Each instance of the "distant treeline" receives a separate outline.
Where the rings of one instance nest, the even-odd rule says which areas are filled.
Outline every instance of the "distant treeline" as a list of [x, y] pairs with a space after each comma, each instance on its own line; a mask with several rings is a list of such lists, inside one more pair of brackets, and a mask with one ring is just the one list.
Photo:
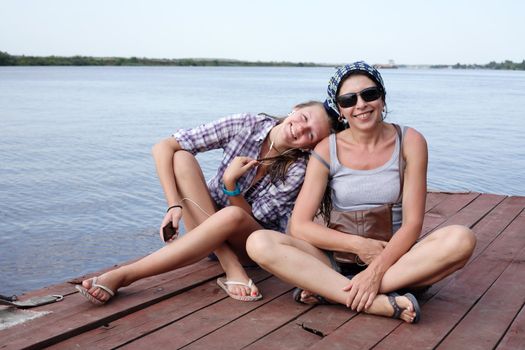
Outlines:
[[454, 65], [431, 65], [430, 68], [442, 68], [465, 69], [484, 69], [507, 70], [525, 70], [525, 59], [520, 63], [515, 63], [507, 59], [506, 61], [499, 63], [492, 61], [489, 63], [484, 65], [474, 64], [462, 64], [458, 63]]
[[223, 59], [196, 59], [192, 58], [176, 59], [161, 59], [141, 58], [133, 57], [129, 58], [113, 57], [100, 57], [78, 56], [67, 57], [59, 56], [25, 56], [11, 55], [5, 52], [0, 52], [0, 66], [284, 66], [311, 67], [326, 66], [320, 64], [301, 62], [297, 63], [289, 62], [272, 62], [258, 61], [254, 62], [246, 61]]
[[[0, 66], [264, 66], [303, 67], [317, 67], [336, 66], [332, 64], [322, 64], [307, 62], [300, 62], [296, 63], [292, 62], [256, 61], [246, 61], [227, 59], [198, 59], [194, 58], [172, 59], [158, 59], [131, 57], [132, 58], [112, 57], [101, 57], [79, 56], [66, 57], [62, 56], [37, 56], [11, 55], [6, 52], [0, 51]], [[507, 60], [500, 63], [493, 61], [485, 65], [475, 64], [435, 65], [428, 66], [431, 68], [475, 69], [521, 70], [525, 70], [525, 59], [521, 63], [517, 63]], [[398, 67], [407, 68], [413, 67], [408, 65], [398, 65]]]

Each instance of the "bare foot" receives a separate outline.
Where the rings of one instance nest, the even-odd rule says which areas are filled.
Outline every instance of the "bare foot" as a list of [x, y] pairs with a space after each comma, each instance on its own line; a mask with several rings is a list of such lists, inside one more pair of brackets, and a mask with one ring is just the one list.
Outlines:
[[[96, 278], [96, 284], [101, 285], [109, 289], [115, 293], [122, 285], [121, 278], [118, 277], [118, 273], [113, 271], [109, 271], [101, 275]], [[102, 288], [93, 285], [94, 278], [90, 278], [82, 282], [82, 286], [87, 289], [88, 293], [96, 299], [103, 303], [110, 299], [112, 296], [110, 293]]]
[[301, 303], [310, 305], [323, 304], [327, 304], [334, 303], [327, 300], [323, 297], [312, 292], [307, 290], [300, 290], [300, 294], [298, 295], [296, 294], [298, 290], [295, 290], [293, 296], [294, 296], [294, 300]]
[[247, 285], [231, 284], [228, 285], [228, 291], [232, 294], [240, 296], [255, 296], [259, 295], [259, 291], [256, 285], [254, 283], [251, 288], [248, 285], [250, 278], [246, 274], [244, 270], [228, 273], [226, 273], [226, 277], [227, 281], [234, 281], [241, 282]]
[[[365, 311], [366, 313], [376, 315], [391, 317], [395, 314], [395, 310], [389, 301], [387, 295], [382, 294], [377, 296], [371, 308]], [[410, 299], [403, 295], [395, 295], [395, 301], [401, 310], [401, 312], [398, 318], [408, 323], [413, 323], [416, 316], [416, 311], [415, 313], [414, 306]]]

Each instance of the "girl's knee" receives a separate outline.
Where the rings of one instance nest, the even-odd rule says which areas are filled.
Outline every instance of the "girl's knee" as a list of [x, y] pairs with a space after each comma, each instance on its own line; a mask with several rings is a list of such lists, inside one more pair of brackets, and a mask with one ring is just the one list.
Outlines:
[[173, 156], [174, 163], [175, 162], [188, 162], [188, 161], [192, 162], [196, 162], [196, 158], [189, 152], [184, 150], [180, 150], [176, 152], [175, 152]]
[[229, 206], [222, 209], [218, 212], [220, 216], [224, 219], [224, 225], [231, 225], [235, 226], [240, 225], [246, 220], [251, 219], [251, 216], [243, 209], [237, 206]]
[[188, 151], [181, 150], [174, 153], [173, 158], [173, 165], [174, 171], [176, 176], [180, 178], [180, 177], [185, 175], [196, 176], [194, 172], [195, 166], [199, 166], [197, 161], [195, 157]]
[[263, 265], [266, 260], [270, 259], [270, 255], [275, 249], [276, 242], [273, 238], [274, 231], [264, 230], [257, 230], [250, 235], [247, 240], [246, 245], [246, 250], [251, 259], [262, 265]]

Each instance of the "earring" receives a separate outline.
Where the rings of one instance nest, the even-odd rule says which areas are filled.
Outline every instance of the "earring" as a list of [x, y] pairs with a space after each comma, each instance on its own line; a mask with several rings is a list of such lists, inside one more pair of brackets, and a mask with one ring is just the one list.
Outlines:
[[345, 123], [346, 121], [346, 119], [341, 115], [338, 117], [338, 121], [341, 123]]

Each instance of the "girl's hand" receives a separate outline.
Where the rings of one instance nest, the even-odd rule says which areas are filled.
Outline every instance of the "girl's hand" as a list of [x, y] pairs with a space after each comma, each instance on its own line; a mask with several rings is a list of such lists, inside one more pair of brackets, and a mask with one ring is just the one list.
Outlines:
[[386, 246], [388, 242], [384, 241], [367, 238], [365, 238], [359, 250], [358, 255], [359, 259], [367, 265], [369, 265], [376, 257], [380, 255]]
[[224, 184], [230, 187], [233, 187], [239, 178], [245, 174], [248, 171], [254, 167], [258, 164], [257, 160], [249, 157], [237, 156], [233, 160], [229, 165], [225, 171], [223, 176], [223, 180]]
[[369, 267], [364, 270], [352, 278], [348, 286], [344, 287], [343, 290], [349, 292], [346, 301], [346, 306], [358, 312], [368, 309], [372, 304], [379, 290], [382, 278], [382, 274], [378, 273], [374, 268]]
[[[182, 216], [182, 209], [177, 207], [170, 209], [165, 215], [162, 221], [159, 231], [161, 241], [167, 243], [171, 242], [176, 239], [178, 235], [179, 223]], [[176, 234], [167, 241], [164, 241], [163, 229], [168, 223], [172, 225]]]

